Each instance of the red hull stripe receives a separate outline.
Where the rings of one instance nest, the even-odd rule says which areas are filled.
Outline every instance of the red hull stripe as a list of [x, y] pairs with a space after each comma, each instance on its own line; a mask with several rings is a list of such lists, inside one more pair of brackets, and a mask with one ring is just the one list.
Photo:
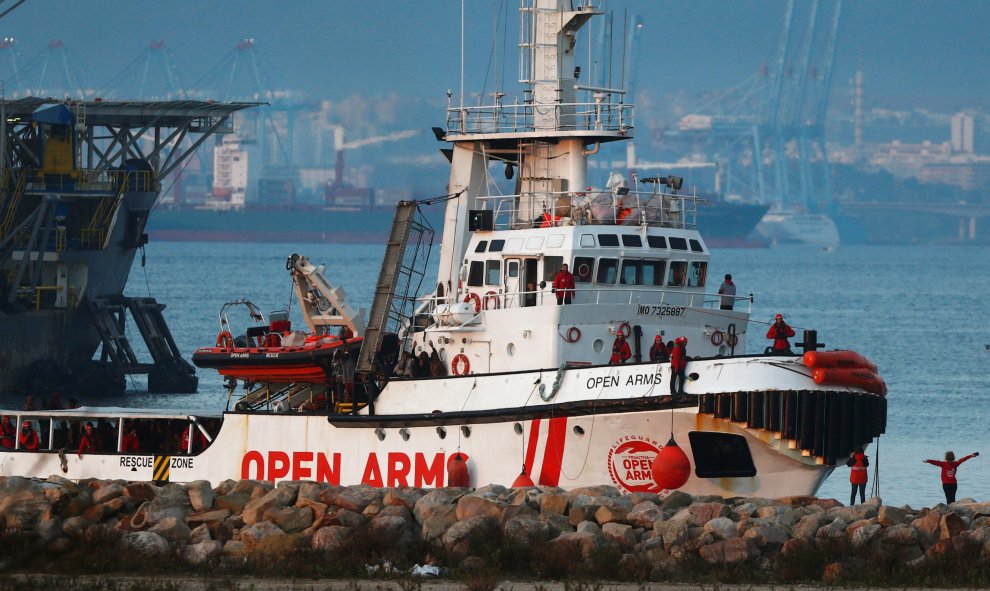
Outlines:
[[547, 439], [539, 482], [540, 485], [557, 486], [559, 481], [565, 442], [567, 417], [558, 417], [550, 419]]
[[532, 421], [530, 434], [525, 456], [525, 468], [526, 474], [532, 478], [533, 473], [533, 469], [539, 438], [539, 432], [541, 419], [537, 418]]

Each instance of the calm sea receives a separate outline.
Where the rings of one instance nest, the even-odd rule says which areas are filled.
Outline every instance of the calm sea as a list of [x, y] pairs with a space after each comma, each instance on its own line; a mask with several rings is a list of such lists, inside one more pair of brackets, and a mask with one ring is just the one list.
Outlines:
[[[853, 348], [876, 362], [889, 388], [888, 433], [867, 450], [872, 463], [880, 465], [880, 493], [886, 504], [929, 506], [943, 499], [938, 468], [922, 463], [925, 458], [941, 459], [947, 449], [959, 456], [980, 450], [990, 452], [990, 413], [987, 402], [990, 331], [987, 309], [990, 268], [990, 247], [885, 247], [851, 246], [828, 252], [808, 247], [716, 250], [708, 276], [715, 279], [732, 272], [740, 293], [754, 293], [753, 318], [748, 346], [753, 353], [766, 347], [765, 322], [780, 311], [800, 335], [802, 328], [814, 328], [828, 348]], [[218, 313], [224, 301], [248, 298], [266, 312], [292, 306], [294, 326], [301, 326], [284, 262], [291, 253], [305, 254], [315, 263], [325, 263], [331, 284], [344, 286], [353, 307], [369, 307], [384, 248], [377, 245], [280, 244], [276, 245], [157, 242], [147, 246], [147, 267], [136, 261], [127, 289], [128, 296], [150, 295], [167, 304], [166, 317], [182, 353], [188, 357], [196, 347], [213, 344], [219, 327]], [[227, 402], [217, 374], [200, 370], [200, 393], [193, 395], [152, 395], [140, 392], [103, 403], [185, 410], [222, 410]], [[967, 461], [959, 470], [959, 497], [990, 498], [990, 456]], [[848, 469], [839, 466], [818, 494], [848, 502]], [[232, 312], [231, 321], [243, 327], [247, 318], [242, 309]]]

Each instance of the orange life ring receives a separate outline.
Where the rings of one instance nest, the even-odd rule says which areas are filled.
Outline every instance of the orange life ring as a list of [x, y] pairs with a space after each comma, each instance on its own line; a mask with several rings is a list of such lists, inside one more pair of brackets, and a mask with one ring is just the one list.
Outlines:
[[500, 304], [498, 294], [494, 291], [488, 291], [484, 297], [483, 306], [485, 310], [494, 309], [500, 309]]
[[469, 293], [465, 296], [464, 301], [466, 303], [473, 303], [474, 311], [477, 315], [481, 310], [482, 304], [480, 296], [476, 293]]
[[631, 328], [629, 322], [622, 322], [619, 326], [617, 332], [618, 334], [622, 334], [623, 338], [628, 338], [631, 333]]
[[233, 349], [233, 338], [230, 332], [226, 330], [222, 330], [218, 335], [216, 341], [216, 347], [226, 349]]
[[723, 343], [724, 338], [724, 334], [719, 330], [715, 329], [711, 335], [710, 339], [712, 344], [717, 347]]
[[738, 343], [738, 336], [734, 333], [728, 333], [726, 340], [726, 344], [731, 347], [735, 347]]
[[566, 336], [564, 338], [566, 342], [570, 343], [574, 343], [579, 341], [581, 336], [581, 330], [577, 327], [573, 326], [566, 332]]
[[454, 357], [451, 363], [451, 370], [454, 375], [467, 375], [470, 371], [470, 365], [468, 357], [462, 353], [460, 353]]

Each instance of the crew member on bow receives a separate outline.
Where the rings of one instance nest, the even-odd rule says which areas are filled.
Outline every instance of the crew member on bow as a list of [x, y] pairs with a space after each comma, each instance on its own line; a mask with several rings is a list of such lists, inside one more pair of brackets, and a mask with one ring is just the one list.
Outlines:
[[669, 361], [670, 357], [670, 352], [663, 340], [661, 335], [656, 335], [653, 344], [650, 349], [649, 354], [650, 361], [654, 363], [660, 363]]
[[687, 358], [686, 347], [688, 340], [685, 336], [680, 336], [675, 339], [670, 361], [672, 373], [670, 381], [670, 392], [671, 396], [680, 396], [684, 395], [684, 388], [686, 377], [686, 372]]
[[39, 444], [39, 439], [36, 431], [34, 431], [30, 421], [23, 421], [20, 433], [18, 437], [21, 450], [22, 449], [32, 451], [38, 450]]
[[723, 283], [720, 286], [718, 292], [720, 296], [720, 310], [733, 310], [734, 306], [736, 291], [736, 287], [732, 280], [732, 274], [725, 274]]
[[624, 364], [631, 356], [631, 350], [628, 343], [625, 338], [624, 334], [619, 330], [612, 347], [612, 353], [609, 362], [612, 365], [617, 365]]
[[571, 304], [575, 291], [575, 283], [573, 275], [569, 271], [567, 263], [563, 263], [554, 278], [552, 287], [556, 297], [558, 305], [567, 304]]
[[788, 339], [795, 336], [795, 332], [790, 326], [785, 323], [782, 315], [778, 313], [775, 317], [775, 322], [769, 329], [767, 333], [767, 338], [773, 340], [772, 350], [771, 354], [792, 354]]

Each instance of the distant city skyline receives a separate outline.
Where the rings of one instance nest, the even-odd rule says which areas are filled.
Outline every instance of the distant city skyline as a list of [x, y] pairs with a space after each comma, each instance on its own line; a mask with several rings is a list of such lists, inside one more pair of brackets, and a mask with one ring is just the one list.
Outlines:
[[[51, 40], [61, 40], [72, 57], [82, 88], [100, 88], [133, 61], [155, 40], [164, 40], [175, 57], [185, 87], [219, 66], [242, 39], [253, 38], [271, 89], [298, 91], [309, 99], [341, 99], [355, 95], [405, 95], [444, 101], [447, 88], [458, 94], [460, 62], [460, 1], [403, 2], [375, 0], [357, 3], [308, 0], [280, 3], [246, 0], [235, 2], [178, 0], [167, 3], [109, 0], [93, 3], [60, 0], [29, 0], [0, 21], [0, 36], [15, 38], [20, 65], [41, 53]], [[904, 0], [896, 2], [844, 2], [832, 93], [842, 97], [858, 64], [865, 71], [867, 101], [897, 108], [940, 105], [948, 110], [987, 106], [990, 101], [990, 38], [984, 30], [990, 19], [990, 3], [968, 0], [948, 4], [921, 0]], [[678, 92], [693, 93], [731, 87], [773, 62], [777, 51], [786, 4], [785, 0], [673, 2], [642, 2], [612, 0], [605, 5], [617, 15], [612, 35], [621, 38], [624, 16], [639, 15], [644, 21], [639, 50], [638, 87], [659, 96]], [[512, 88], [517, 77], [515, 40], [518, 2], [465, 0], [467, 37], [465, 91], [493, 90], [496, 64]], [[506, 54], [491, 58], [492, 36], [496, 16], [509, 35], [499, 38]], [[0, 76], [9, 77], [9, 57], [0, 52]], [[802, 35], [804, 22], [798, 22], [793, 34]], [[832, 2], [820, 3], [831, 11]]]

